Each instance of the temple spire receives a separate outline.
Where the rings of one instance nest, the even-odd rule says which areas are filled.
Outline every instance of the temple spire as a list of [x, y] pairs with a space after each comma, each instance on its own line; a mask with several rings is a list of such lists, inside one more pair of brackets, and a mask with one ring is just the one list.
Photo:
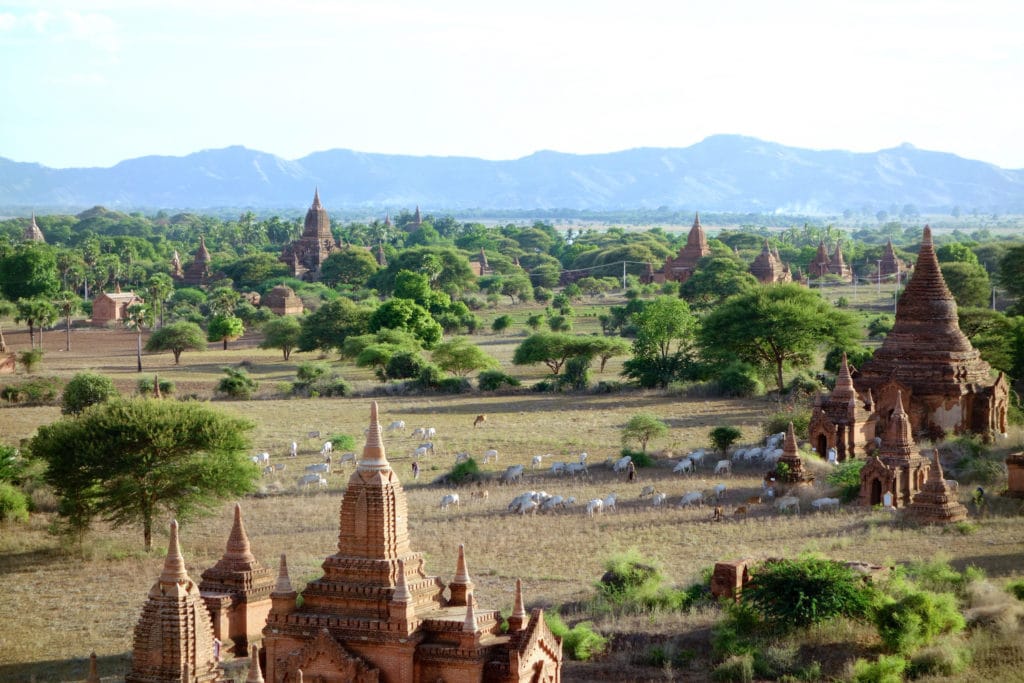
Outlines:
[[172, 520], [170, 527], [170, 537], [168, 547], [168, 551], [166, 556], [162, 573], [159, 580], [161, 584], [174, 584], [186, 582], [189, 578], [185, 566], [179, 543], [179, 526], [177, 520]]
[[449, 585], [451, 604], [456, 605], [466, 604], [472, 592], [474, 585], [469, 575], [465, 558], [464, 545], [459, 543], [455, 575], [452, 581]]
[[475, 632], [477, 629], [474, 606], [475, 601], [472, 592], [467, 594], [467, 602], [466, 606], [467, 608], [463, 631], [471, 632]]
[[378, 405], [375, 400], [371, 405], [370, 420], [366, 443], [360, 460], [357, 465], [357, 470], [362, 471], [391, 469], [387, 459], [383, 443], [380, 424], [378, 418]]
[[937, 449], [933, 449], [933, 456], [931, 466], [929, 469], [928, 480], [931, 481], [944, 481], [944, 474], [939, 457], [939, 453]]
[[246, 683], [265, 683], [260, 666], [258, 654], [258, 646], [252, 644], [250, 658], [249, 671], [246, 679]]
[[240, 505], [236, 503], [234, 509], [234, 519], [232, 528], [228, 539], [226, 551], [224, 557], [230, 559], [245, 562], [251, 562], [256, 560], [251, 551], [250, 542], [248, 538], [243, 524]]
[[404, 560], [398, 560], [398, 576], [396, 588], [392, 600], [401, 603], [408, 603], [412, 601], [412, 596], [408, 588]]
[[89, 669], [86, 683], [100, 683], [101, 680], [98, 674], [97, 656], [95, 652], [92, 652], [89, 659]]
[[291, 584], [287, 566], [286, 555], [281, 553], [279, 567], [279, 571], [274, 590], [274, 593], [279, 593], [283, 594], [288, 593], [293, 593], [294, 590]]
[[320, 201], [318, 190], [318, 186], [315, 187], [314, 197], [312, 203], [312, 209], [318, 209], [322, 208], [321, 199]]
[[514, 604], [512, 612], [508, 620], [509, 624], [509, 631], [513, 632], [521, 630], [527, 621], [528, 616], [524, 604], [521, 578], [516, 579], [514, 598]]
[[855, 401], [856, 397], [855, 389], [851, 373], [849, 367], [847, 355], [845, 350], [842, 355], [841, 364], [832, 395], [833, 400], [841, 400], [849, 403]]

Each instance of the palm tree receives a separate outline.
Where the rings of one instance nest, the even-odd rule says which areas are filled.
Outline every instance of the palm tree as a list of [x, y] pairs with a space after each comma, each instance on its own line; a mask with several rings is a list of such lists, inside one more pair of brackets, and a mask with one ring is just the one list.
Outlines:
[[80, 309], [81, 302], [76, 293], [65, 289], [60, 292], [53, 302], [60, 314], [65, 318], [66, 326], [66, 342], [65, 351], [71, 351], [70, 338], [70, 334], [71, 316]]
[[146, 304], [140, 304], [130, 305], [126, 310], [126, 316], [124, 319], [125, 326], [136, 330], [138, 339], [137, 346], [137, 371], [141, 373], [143, 369], [141, 357], [142, 349], [142, 336], [143, 328], [148, 325], [151, 326], [153, 322], [153, 316], [152, 307]]
[[174, 291], [174, 283], [170, 276], [164, 273], [156, 273], [147, 281], [146, 290], [151, 304], [159, 315], [160, 327], [164, 327], [164, 315], [165, 305], [172, 292]]

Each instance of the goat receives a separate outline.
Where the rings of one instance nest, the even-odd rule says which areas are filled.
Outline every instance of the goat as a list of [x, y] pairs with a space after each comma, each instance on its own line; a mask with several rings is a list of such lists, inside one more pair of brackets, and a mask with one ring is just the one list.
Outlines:
[[263, 476], [268, 476], [273, 474], [276, 471], [273, 465], [268, 465], [263, 468], [262, 472]]
[[487, 421], [487, 416], [484, 414], [478, 414], [474, 420], [473, 424], [474, 428], [483, 423]]
[[441, 510], [447, 510], [451, 505], [455, 505], [456, 507], [460, 507], [460, 499], [457, 493], [447, 494], [441, 499], [439, 506]]
[[959, 490], [959, 483], [957, 480], [945, 479], [945, 483], [948, 489], [954, 493], [957, 493]]
[[269, 464], [270, 456], [269, 452], [263, 452], [259, 454], [251, 457], [252, 461], [256, 464], [261, 465], [265, 465]]
[[744, 506], [739, 506], [733, 511], [734, 516], [744, 516], [747, 514], [748, 510], [747, 506], [743, 505]]

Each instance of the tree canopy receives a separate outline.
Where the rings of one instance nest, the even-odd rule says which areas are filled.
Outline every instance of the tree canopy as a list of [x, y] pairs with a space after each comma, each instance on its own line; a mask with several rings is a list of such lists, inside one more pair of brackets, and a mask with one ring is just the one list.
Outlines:
[[94, 518], [101, 517], [117, 526], [141, 524], [146, 551], [151, 550], [153, 521], [161, 513], [181, 519], [208, 509], [225, 497], [241, 495], [252, 490], [260, 472], [244, 455], [249, 446], [247, 434], [253, 427], [251, 422], [219, 413], [201, 403], [133, 399], [108, 401], [91, 407], [76, 418], [63, 420], [41, 427], [29, 446], [32, 454], [48, 463], [45, 479], [61, 498], [60, 513], [75, 532], [85, 532]]
[[291, 351], [298, 345], [302, 330], [300, 322], [292, 316], [282, 316], [273, 318], [264, 323], [262, 327], [264, 339], [258, 347], [262, 349], [278, 349], [282, 350], [284, 361], [289, 360]]
[[420, 305], [409, 299], [392, 298], [380, 305], [370, 316], [368, 322], [368, 331], [375, 332], [385, 328], [409, 331], [418, 339], [425, 348], [431, 348], [442, 339], [442, 327], [433, 319], [428, 311]]
[[685, 301], [673, 296], [660, 296], [646, 303], [631, 317], [636, 336], [633, 345], [633, 357], [624, 364], [624, 374], [638, 380], [641, 385], [647, 387], [659, 386], [664, 388], [671, 382], [681, 378], [691, 360], [691, 351], [696, 321]]
[[859, 334], [854, 318], [846, 312], [836, 309], [816, 292], [796, 284], [760, 285], [750, 291], [729, 298], [704, 318], [698, 336], [702, 352], [707, 359], [717, 362], [728, 363], [738, 358], [767, 372], [773, 371], [779, 392], [784, 390], [783, 371], [786, 366], [798, 367], [808, 365], [821, 345], [847, 347]]
[[465, 376], [475, 371], [499, 367], [499, 363], [470, 340], [460, 337], [438, 345], [432, 352], [432, 359], [441, 369], [459, 376]]
[[145, 345], [145, 350], [149, 353], [171, 351], [175, 360], [175, 365], [179, 364], [181, 353], [186, 350], [206, 351], [206, 339], [201, 328], [197, 324], [190, 322], [178, 322], [158, 329], [150, 336]]
[[669, 430], [667, 425], [658, 417], [649, 413], [640, 413], [631, 417], [626, 424], [622, 433], [622, 441], [624, 445], [634, 441], [639, 442], [644, 453], [650, 440], [666, 435]]
[[373, 309], [359, 305], [347, 298], [338, 298], [322, 304], [319, 309], [304, 317], [301, 323], [301, 332], [297, 350], [302, 351], [341, 349], [347, 337], [365, 334], [368, 330], [368, 321]]

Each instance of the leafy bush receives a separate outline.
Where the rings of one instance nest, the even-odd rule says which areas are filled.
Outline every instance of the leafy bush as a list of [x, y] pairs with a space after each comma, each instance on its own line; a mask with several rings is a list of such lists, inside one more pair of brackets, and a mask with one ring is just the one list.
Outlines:
[[721, 453], [726, 454], [730, 446], [741, 438], [742, 433], [738, 428], [730, 426], [720, 426], [711, 430], [709, 436], [712, 446]]
[[661, 610], [676, 611], [688, 609], [695, 603], [706, 599], [709, 594], [704, 584], [697, 584], [687, 589], [678, 589], [667, 585], [659, 564], [640, 555], [634, 548], [624, 553], [613, 555], [604, 565], [606, 571], [597, 585], [599, 599], [620, 610], [631, 611]]
[[636, 468], [642, 468], [650, 467], [655, 465], [655, 459], [649, 454], [643, 451], [637, 451], [623, 447], [620, 452], [620, 456], [630, 456]]
[[966, 590], [970, 583], [983, 579], [985, 575], [981, 569], [971, 566], [967, 567], [963, 572], [959, 572], [953, 568], [945, 560], [937, 560], [913, 562], [900, 569], [904, 575], [915, 582], [921, 588], [938, 593], [949, 592], [962, 596], [966, 594]]
[[556, 379], [559, 389], [563, 390], [580, 391], [585, 390], [589, 385], [591, 379], [590, 372], [591, 358], [587, 356], [578, 356], [569, 359], [565, 364], [563, 371]]
[[1024, 579], [1013, 581], [1006, 585], [1006, 590], [1020, 600], [1024, 601]]
[[18, 452], [15, 448], [6, 446], [0, 445], [0, 482], [12, 482], [18, 480], [24, 468], [24, 461], [18, 457]]
[[333, 450], [343, 452], [355, 450], [356, 440], [353, 436], [341, 433], [331, 434], [329, 440], [331, 441]]
[[724, 616], [718, 623], [713, 626], [711, 643], [713, 653], [716, 658], [723, 658], [735, 654], [753, 653], [757, 649], [754, 643], [754, 639], [764, 626], [759, 613], [751, 604], [743, 602], [736, 603], [729, 602], [724, 605]]
[[44, 353], [42, 349], [29, 349], [21, 352], [18, 356], [18, 361], [24, 368], [27, 374], [32, 374], [36, 368], [42, 361]]
[[492, 331], [499, 333], [503, 332], [511, 326], [512, 322], [512, 317], [509, 315], [501, 315], [493, 320], [491, 327]]
[[767, 419], [763, 426], [763, 432], [765, 437], [787, 431], [789, 422], [793, 423], [795, 433], [798, 439], [808, 439], [808, 431], [811, 414], [811, 410], [792, 410], [779, 412], [772, 415]]
[[62, 414], [77, 415], [90, 405], [101, 403], [119, 395], [112, 381], [109, 377], [95, 373], [82, 372], [75, 375], [66, 385], [62, 397]]
[[849, 365], [858, 368], [873, 357], [873, 349], [858, 345], [846, 348], [838, 347], [832, 348], [825, 357], [824, 366], [825, 370], [834, 374], [838, 373], [840, 369], [842, 354], [846, 352]]
[[548, 318], [547, 322], [548, 326], [552, 332], [568, 332], [572, 330], [572, 323], [570, 318], [565, 315], [553, 315]]
[[453, 394], [465, 393], [471, 390], [471, 386], [469, 380], [464, 377], [445, 377], [437, 384], [437, 390], [442, 393]]
[[442, 370], [434, 364], [427, 363], [422, 367], [418, 377], [411, 383], [417, 388], [423, 390], [435, 390], [439, 388], [445, 376]]
[[456, 464], [448, 474], [449, 481], [455, 485], [459, 485], [477, 480], [480, 475], [480, 470], [478, 464], [473, 458], [470, 458], [463, 462]]
[[861, 471], [866, 463], [865, 459], [855, 459], [839, 463], [826, 477], [826, 483], [839, 489], [839, 497], [842, 502], [847, 503], [856, 500], [859, 495], [861, 485], [860, 478]]
[[909, 661], [900, 655], [881, 655], [877, 661], [872, 662], [862, 659], [857, 659], [853, 666], [853, 680], [857, 683], [901, 683], [904, 679], [904, 673], [909, 667]]
[[739, 683], [751, 683], [754, 679], [754, 657], [750, 654], [741, 654], [731, 656], [715, 668], [712, 672], [711, 679], [715, 681]]
[[562, 638], [563, 650], [573, 659], [585, 661], [598, 654], [602, 653], [607, 646], [608, 639], [595, 632], [590, 622], [582, 622], [570, 629], [555, 611], [545, 613], [545, 622], [554, 635]]
[[910, 592], [899, 600], [889, 602], [877, 608], [875, 615], [875, 622], [883, 642], [891, 651], [899, 653], [908, 653], [932, 642], [938, 634], [962, 631], [966, 624], [964, 619], [957, 608], [954, 596], [948, 593], [933, 593], [926, 591]]
[[792, 559], [764, 562], [752, 570], [750, 582], [742, 593], [742, 601], [755, 607], [763, 616], [766, 622], [775, 628], [785, 630], [812, 625], [839, 616], [858, 618], [866, 616], [874, 598], [874, 591], [863, 583], [862, 578], [850, 568], [834, 561], [814, 558]]
[[222, 369], [227, 376], [220, 380], [217, 386], [217, 392], [238, 400], [250, 400], [258, 387], [258, 383], [250, 377], [244, 369], [226, 367]]
[[28, 497], [19, 489], [9, 483], [0, 481], [0, 521], [9, 520], [19, 522], [27, 522], [29, 517], [28, 510]]
[[947, 677], [960, 673], [965, 670], [970, 663], [971, 657], [970, 651], [964, 647], [958, 647], [951, 643], [942, 643], [921, 650], [913, 655], [910, 660], [910, 665], [907, 673], [909, 678], [914, 679], [926, 676], [940, 676]]
[[792, 377], [786, 389], [786, 394], [793, 396], [803, 396], [808, 397], [821, 392], [824, 388], [822, 384], [816, 377], [811, 374], [805, 373], [798, 373]]
[[306, 362], [299, 365], [296, 372], [296, 382], [291, 384], [289, 393], [295, 396], [304, 397], [320, 397], [343, 396], [351, 395], [352, 389], [339, 373], [335, 372], [325, 363]]
[[410, 351], [400, 351], [391, 356], [384, 368], [384, 373], [387, 379], [404, 379], [418, 377], [426, 364], [426, 362], [418, 352]]
[[479, 373], [478, 378], [478, 385], [481, 391], [494, 391], [499, 389], [503, 386], [515, 387], [520, 386], [520, 381], [514, 377], [506, 374], [499, 370], [486, 370]]
[[873, 339], [878, 339], [883, 338], [890, 333], [894, 325], [894, 316], [880, 316], [871, 320], [868, 325], [868, 336]]
[[42, 405], [55, 403], [62, 386], [60, 381], [57, 377], [30, 379], [19, 383], [6, 385], [0, 391], [0, 397], [8, 402], [29, 405]]
[[715, 382], [721, 395], [729, 397], [749, 397], [764, 393], [765, 387], [758, 375], [757, 369], [750, 365], [741, 361], [736, 361], [726, 366], [718, 373]]
[[957, 478], [963, 484], [971, 484], [992, 485], [1004, 478], [1004, 467], [1000, 460], [984, 456], [980, 457], [965, 457], [957, 463]]
[[[137, 381], [136, 389], [138, 394], [142, 396], [148, 396], [153, 393], [154, 381], [147, 379], [141, 379]], [[164, 379], [157, 379], [162, 397], [172, 395], [175, 391], [175, 385], [172, 381]]]

